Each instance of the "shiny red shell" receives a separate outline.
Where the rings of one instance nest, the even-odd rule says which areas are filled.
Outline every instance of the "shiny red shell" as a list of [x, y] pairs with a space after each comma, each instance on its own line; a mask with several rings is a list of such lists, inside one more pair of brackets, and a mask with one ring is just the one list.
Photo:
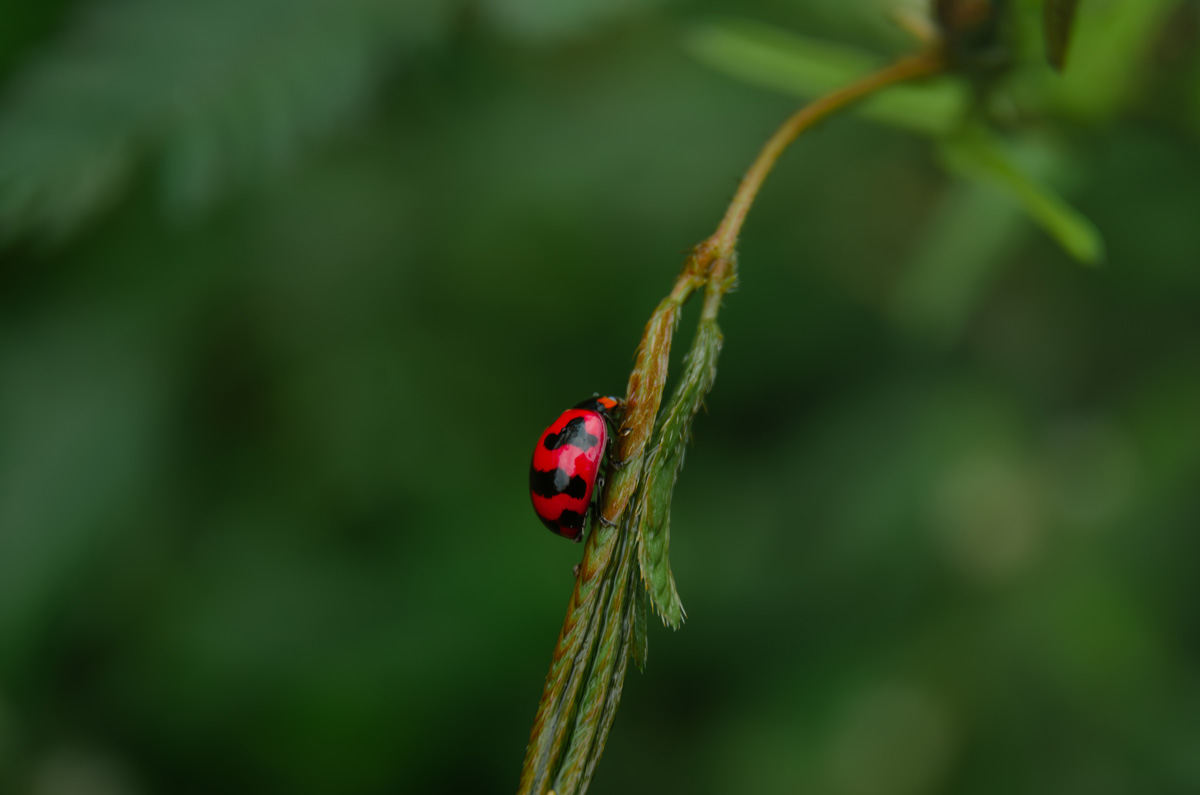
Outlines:
[[622, 406], [621, 400], [610, 397], [599, 397], [587, 400], [566, 411], [541, 434], [533, 453], [530, 470], [530, 491], [533, 507], [541, 521], [554, 533], [576, 541], [581, 540], [585, 521], [610, 436], [609, 417]]

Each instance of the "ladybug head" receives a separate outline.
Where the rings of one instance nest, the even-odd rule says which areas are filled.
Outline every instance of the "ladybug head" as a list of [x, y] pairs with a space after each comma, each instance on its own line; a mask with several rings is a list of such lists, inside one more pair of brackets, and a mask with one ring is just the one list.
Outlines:
[[577, 404], [574, 408], [595, 411], [606, 417], [610, 417], [624, 409], [624, 403], [620, 398], [609, 396], [595, 396]]

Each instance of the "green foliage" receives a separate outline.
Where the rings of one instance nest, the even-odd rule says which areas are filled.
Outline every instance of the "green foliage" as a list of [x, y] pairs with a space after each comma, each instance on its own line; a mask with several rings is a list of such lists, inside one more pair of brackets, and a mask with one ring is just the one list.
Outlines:
[[638, 582], [633, 586], [634, 590], [632, 645], [633, 660], [640, 671], [644, 672], [648, 658], [648, 637], [647, 632], [648, 608], [647, 591], [642, 583]]
[[[523, 482], [530, 446], [547, 419], [592, 390], [615, 391], [630, 369], [630, 349], [685, 245], [711, 226], [754, 148], [801, 94], [759, 92], [687, 59], [672, 36], [698, 22], [687, 3], [604, 12], [549, 0], [525, 4], [528, 29], [502, 23], [492, 4], [439, 3], [369, 61], [360, 100], [347, 106], [340, 81], [312, 78], [312, 107], [350, 107], [277, 158], [241, 158], [223, 120], [241, 116], [250, 142], [274, 135], [269, 106], [310, 107], [251, 87], [298, 35], [276, 0], [243, 0], [247, 20], [273, 12], [281, 23], [244, 48], [196, 21], [204, 41], [100, 50], [145, 67], [103, 83], [80, 33], [134, 5], [83, 1], [9, 4], [0, 26], [1, 126], [48, 129], [39, 168], [71, 154], [70, 137], [24, 102], [35, 75], [60, 71], [97, 84], [54, 106], [71, 124], [124, 116], [126, 94], [187, 60], [205, 74], [224, 75], [239, 52], [251, 65], [220, 87], [246, 99], [213, 127], [200, 112], [126, 139], [124, 176], [83, 216], [42, 201], [10, 234], [86, 229], [61, 246], [6, 245], [0, 253], [0, 793], [356, 794], [510, 792], [581, 547], [551, 537], [532, 516]], [[650, 601], [631, 558], [631, 658], [657, 632], [655, 665], [631, 679], [590, 793], [1018, 793], [1043, 791], [1200, 792], [1194, 693], [1200, 462], [1200, 373], [1197, 106], [1200, 66], [1186, 3], [1082, 1], [1065, 75], [1044, 66], [1040, 0], [1030, 0], [1019, 63], [978, 111], [1008, 160], [1085, 212], [1105, 234], [1105, 268], [1071, 268], [1010, 191], [991, 179], [945, 178], [927, 138], [848, 118], [826, 126], [788, 154], [746, 227], [743, 288], [720, 316], [730, 341], [672, 506], [673, 560], [691, 614], [687, 632], [639, 631], [638, 600]], [[877, 7], [835, 0], [781, 4], [756, 0], [720, 9], [873, 53], [888, 50]], [[170, 188], [172, 154], [193, 136], [214, 142], [218, 156], [192, 160], [197, 191]], [[611, 718], [619, 656], [599, 667], [578, 660], [582, 696], [595, 669], [599, 726]], [[326, 2], [329, 39], [362, 5]], [[228, 2], [176, 5], [185, 18], [233, 14]], [[1072, 111], [1076, 86], [1106, 95], [1097, 113]], [[1098, 30], [1138, 39], [1113, 49], [1094, 44]], [[1119, 61], [1084, 80], [1080, 59]], [[212, 200], [211, 211], [180, 218], [179, 210]], [[321, 66], [323, 36], [304, 34]], [[1107, 26], [1153, 12], [1127, 31]], [[403, 1], [385, 13], [425, 13]]]
[[1062, 71], [1066, 65], [1074, 22], [1078, 7], [1078, 0], [1044, 0], [1044, 26], [1048, 60], [1057, 70]]
[[[957, 175], [988, 181], [993, 187], [1008, 193], [1033, 221], [1044, 227], [1068, 254], [1082, 262], [1095, 264], [1102, 256], [1103, 244], [1097, 229], [1049, 186], [1040, 184], [1012, 164], [999, 148], [985, 136], [962, 132], [970, 126], [969, 84], [960, 79], [946, 78], [921, 86], [900, 86], [862, 104], [861, 113], [875, 121], [933, 137], [939, 144], [945, 164]], [[689, 51], [707, 64], [751, 82], [808, 98], [868, 73], [881, 60], [850, 48], [811, 41], [755, 23], [727, 21], [697, 27], [688, 38]], [[1132, 55], [1128, 43], [1137, 37], [1125, 37], [1116, 46], [1116, 58], [1105, 58], [1106, 69]], [[1141, 28], [1155, 15], [1143, 8], [1134, 18], [1121, 21]], [[1017, 93], [1027, 92], [1034, 83], [1044, 86], [1040, 78], [1025, 78], [1025, 84], [1013, 87]], [[1043, 103], [1053, 106], [1059, 93], [1043, 87]], [[1102, 90], [1111, 102], [1116, 96], [1111, 78]], [[1079, 72], [1097, 71], [1085, 57], [1080, 58]], [[1054, 33], [1060, 36], [1070, 25], [1059, 17]], [[987, 35], [989, 51], [995, 48], [992, 33]]]
[[[911, 339], [933, 349], [944, 350], [960, 339], [1000, 271], [1027, 239], [1030, 229], [1020, 205], [1008, 194], [981, 180], [958, 181], [947, 189], [929, 209], [924, 228], [919, 229], [914, 247], [899, 265], [900, 276], [888, 303], [891, 316], [903, 333]], [[1046, 161], [1029, 159], [1024, 165], [1043, 173], [1050, 167]]]
[[670, 508], [675, 485], [682, 467], [693, 421], [715, 381], [716, 364], [724, 341], [716, 321], [702, 318], [674, 394], [662, 411], [653, 447], [646, 462], [643, 487], [636, 506], [636, 523], [641, 574], [650, 597], [650, 603], [667, 625], [677, 629], [686, 615], [679, 598], [669, 560], [670, 528]]
[[1139, 86], [1139, 75], [1155, 36], [1172, 13], [1182, 5], [1178, 0], [1139, 0], [1135, 2], [1084, 2], [1075, 17], [1070, 63], [1061, 76], [1042, 74], [1028, 90], [1048, 112], [1062, 115], [1078, 123], [1100, 123], [1110, 118], [1123, 106], [1136, 99]]
[[660, 0], [485, 0], [480, 5], [483, 15], [506, 33], [534, 41], [546, 42], [590, 32], [599, 24], [636, 12], [647, 10], [659, 4]]
[[[883, 65], [886, 60], [853, 48], [817, 41], [759, 23], [740, 20], [727, 20], [696, 26], [685, 37], [685, 46], [692, 55], [708, 65], [743, 80], [809, 100], [863, 77]], [[959, 125], [966, 103], [966, 91], [962, 85], [952, 80], [940, 79], [918, 86], [899, 86], [863, 102], [854, 111], [874, 120], [918, 133], [935, 136], [949, 134]]]
[[539, 708], [521, 776], [519, 794], [541, 793], [551, 789], [561, 795], [580, 795], [586, 791], [602, 753], [618, 707], [637, 621], [636, 612], [642, 606], [642, 638], [639, 648], [634, 650], [635, 660], [645, 661], [644, 608], [637, 594], [642, 590], [634, 565], [634, 535], [628, 528], [600, 526], [593, 529], [586, 542], [585, 555]]
[[193, 4], [119, 0], [84, 10], [62, 38], [42, 50], [9, 86], [0, 109], [0, 231], [10, 239], [27, 231], [59, 238], [119, 199], [148, 155], [161, 159], [161, 181], [165, 200], [178, 211], [208, 203], [227, 186], [258, 180], [292, 158], [311, 141], [326, 137], [363, 112], [384, 64], [395, 59], [395, 51], [427, 41], [445, 24], [449, 6], [437, 0], [397, 3], [380, 0], [349, 0], [333, 9], [325, 0], [264, 1], [220, 0]]
[[1031, 218], [1040, 224], [1074, 258], [1085, 264], [1097, 264], [1103, 259], [1103, 243], [1099, 232], [1092, 223], [1067, 204], [1048, 187], [1033, 180], [1016, 166], [997, 143], [982, 131], [972, 130], [943, 142], [942, 151], [947, 165], [955, 172], [965, 177], [985, 181], [1002, 189], [1016, 199]]
[[[553, 791], [562, 795], [582, 795], [590, 784], [616, 714], [623, 688], [633, 629], [632, 612], [636, 603], [635, 592], [639, 587], [634, 569], [633, 534], [626, 529], [617, 534], [617, 549], [609, 566], [602, 601], [598, 602], [590, 635], [595, 645], [594, 657], [588, 662], [586, 681], [574, 710], [573, 722], [564, 751], [553, 772]], [[540, 792], [539, 786], [535, 784], [527, 791]], [[576, 656], [577, 664], [585, 658]]]

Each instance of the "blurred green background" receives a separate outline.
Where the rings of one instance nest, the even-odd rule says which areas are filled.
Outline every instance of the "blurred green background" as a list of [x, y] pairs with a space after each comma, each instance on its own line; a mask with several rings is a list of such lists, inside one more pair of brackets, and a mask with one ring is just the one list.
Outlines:
[[[690, 247], [711, 232], [756, 148], [800, 100], [712, 69], [688, 46], [698, 26], [731, 14], [886, 58], [912, 49], [879, 2], [832, 0], [472, 0], [7, 1], [0, 5], [0, 777], [0, 792], [21, 795], [512, 792], [581, 549], [548, 534], [529, 509], [525, 476], [532, 442], [560, 410], [588, 395], [622, 390], [642, 326]], [[1096, 270], [1078, 266], [1001, 191], [947, 174], [928, 138], [848, 115], [803, 138], [769, 181], [743, 233], [741, 287], [722, 312], [726, 352], [674, 499], [673, 567], [690, 621], [676, 634], [654, 626], [647, 673], [632, 672], [593, 793], [799, 793], [824, 795], [1200, 793], [1200, 11], [1196, 2], [1084, 0], [1073, 75], [1055, 77], [1034, 53], [1022, 62], [1002, 137], [1035, 153], [1025, 161], [1102, 230], [1108, 257]]]

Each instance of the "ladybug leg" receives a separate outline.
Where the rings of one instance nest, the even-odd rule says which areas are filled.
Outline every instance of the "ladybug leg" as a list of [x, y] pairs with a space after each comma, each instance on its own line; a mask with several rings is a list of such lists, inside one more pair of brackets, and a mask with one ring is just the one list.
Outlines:
[[611, 527], [615, 526], [615, 522], [611, 522], [606, 519], [598, 504], [594, 509], [596, 520], [602, 527]]
[[604, 474], [602, 469], [598, 476], [595, 492], [595, 498], [591, 509], [591, 513], [595, 520], [601, 525], [605, 527], [612, 527], [616, 523], [606, 520], [601, 509], [602, 501], [602, 496], [604, 492], [605, 481]]
[[[606, 449], [604, 466], [600, 468], [597, 478], [594, 501], [591, 512], [595, 519], [602, 527], [614, 527], [617, 523], [606, 519], [601, 509], [602, 499], [604, 492], [606, 470], [610, 468], [614, 471], [620, 471], [629, 463], [624, 460], [616, 460], [613, 454], [615, 446], [610, 438]], [[622, 435], [629, 431], [621, 431]]]

